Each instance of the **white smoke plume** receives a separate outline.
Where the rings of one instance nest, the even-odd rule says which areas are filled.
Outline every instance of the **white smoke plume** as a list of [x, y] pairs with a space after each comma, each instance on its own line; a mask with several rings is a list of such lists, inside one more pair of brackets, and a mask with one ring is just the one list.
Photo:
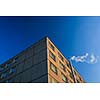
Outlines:
[[86, 62], [84, 63], [94, 64], [98, 62], [99, 58], [99, 56], [95, 56], [93, 53], [89, 55], [87, 52], [85, 55], [79, 56], [73, 56], [69, 59], [76, 62], [82, 62], [80, 63]]

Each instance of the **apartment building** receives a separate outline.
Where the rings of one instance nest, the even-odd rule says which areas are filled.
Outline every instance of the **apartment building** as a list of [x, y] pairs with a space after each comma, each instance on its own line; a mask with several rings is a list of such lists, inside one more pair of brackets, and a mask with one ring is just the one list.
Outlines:
[[63, 55], [51, 41], [47, 36], [36, 43], [24, 50], [20, 53], [13, 57], [7, 61], [0, 65], [0, 83], [85, 83], [85, 81], [84, 80], [72, 65], [69, 60], [64, 57]]

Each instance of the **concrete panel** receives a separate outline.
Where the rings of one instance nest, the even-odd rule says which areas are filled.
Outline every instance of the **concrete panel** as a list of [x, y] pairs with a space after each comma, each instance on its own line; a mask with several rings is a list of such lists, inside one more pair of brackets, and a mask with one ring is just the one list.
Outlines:
[[46, 49], [42, 51], [38, 54], [38, 62], [40, 62], [44, 60], [46, 60], [47, 56], [47, 50]]
[[37, 79], [32, 81], [32, 83], [48, 83], [48, 75], [44, 75], [46, 76], [43, 76]]
[[38, 64], [39, 60], [38, 62], [38, 57], [39, 55], [38, 54], [33, 56], [33, 60], [34, 64]]
[[25, 53], [23, 53], [19, 55], [18, 58], [17, 62], [19, 63], [25, 60]]
[[16, 68], [17, 70], [17, 74], [23, 71], [24, 63], [25, 62], [22, 62], [18, 64]]
[[25, 63], [23, 69], [26, 70], [26, 69], [31, 67], [33, 62], [33, 57], [28, 58], [26, 61], [25, 59]]
[[40, 42], [35, 45], [34, 52], [35, 54], [46, 48], [46, 42], [44, 41], [42, 41]]
[[21, 74], [18, 74], [15, 78], [15, 83], [21, 83], [22, 76], [22, 72]]
[[32, 56], [33, 56], [33, 48], [31, 47], [32, 48], [28, 48], [25, 53], [26, 59], [27, 59]]
[[31, 68], [28, 70], [23, 72], [22, 77], [22, 78], [21, 82], [24, 83], [30, 82], [31, 80], [32, 75], [31, 72], [32, 71]]
[[36, 65], [32, 68], [32, 80], [37, 78], [47, 73], [47, 63], [46, 62], [48, 61], [45, 61]]

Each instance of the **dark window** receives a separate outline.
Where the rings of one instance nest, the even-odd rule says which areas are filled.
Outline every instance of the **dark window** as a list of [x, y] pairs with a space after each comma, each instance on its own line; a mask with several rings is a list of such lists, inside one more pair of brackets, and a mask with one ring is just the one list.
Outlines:
[[71, 69], [71, 64], [66, 62], [67, 67], [70, 69]]
[[2, 73], [1, 75], [1, 79], [4, 78], [8, 77], [7, 76], [7, 74], [6, 73]]
[[14, 59], [5, 65], [5, 68], [11, 67], [10, 66], [18, 61], [18, 58], [16, 58]]
[[8, 79], [10, 80], [6, 80], [5, 83], [13, 83], [14, 82], [13, 79]]
[[56, 79], [52, 78], [51, 79], [51, 83], [58, 83], [58, 81]]
[[16, 63], [17, 61], [17, 59], [13, 59], [12, 64]]
[[49, 41], [49, 47], [54, 51], [55, 51], [54, 47]]
[[49, 55], [55, 62], [56, 60], [56, 59], [55, 55], [51, 52], [50, 51]]
[[1, 65], [0, 67], [0, 71], [1, 73], [4, 69]]
[[60, 67], [61, 68], [66, 72], [66, 69], [64, 65], [60, 62], [59, 61]]
[[79, 77], [80, 81], [82, 81], [81, 77]]
[[77, 75], [77, 73], [74, 69], [74, 74]]
[[17, 63], [18, 61], [18, 57], [16, 57], [13, 61], [13, 63]]
[[50, 63], [50, 68], [56, 75], [58, 73], [57, 70], [56, 66], [54, 64]]
[[14, 74], [12, 73], [16, 72], [16, 67], [14, 67], [10, 69], [9, 74]]
[[63, 62], [64, 60], [64, 59], [60, 53], [58, 51], [58, 56]]
[[80, 83], [79, 79], [78, 81], [77, 79], [77, 83]]
[[62, 80], [67, 83], [68, 83], [68, 81], [67, 77], [63, 74], [62, 75]]
[[7, 68], [11, 66], [11, 63], [9, 63], [5, 65], [5, 68]]
[[72, 73], [70, 73], [70, 76], [73, 80], [73, 76]]
[[71, 72], [68, 70], [67, 70], [69, 74], [69, 75], [73, 80], [73, 76], [72, 72]]

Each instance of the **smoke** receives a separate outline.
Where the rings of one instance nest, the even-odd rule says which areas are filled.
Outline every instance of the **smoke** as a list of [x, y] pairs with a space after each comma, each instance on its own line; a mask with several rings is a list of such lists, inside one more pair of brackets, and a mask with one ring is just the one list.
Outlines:
[[85, 55], [79, 56], [73, 56], [69, 59], [76, 62], [78, 62], [85, 63], [83, 62], [90, 64], [94, 64], [98, 62], [99, 58], [99, 56], [95, 56], [93, 53], [89, 55], [87, 52]]

